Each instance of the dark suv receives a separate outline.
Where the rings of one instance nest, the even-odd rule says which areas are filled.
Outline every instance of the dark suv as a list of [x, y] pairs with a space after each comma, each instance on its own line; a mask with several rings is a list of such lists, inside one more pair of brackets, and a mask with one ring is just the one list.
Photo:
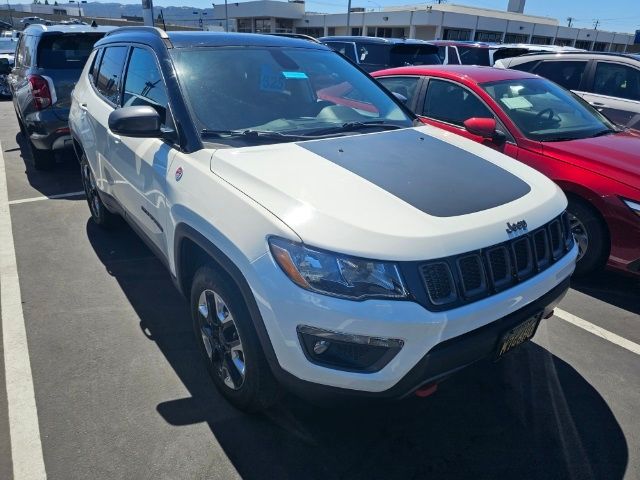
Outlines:
[[357, 64], [363, 69], [369, 72], [387, 68], [415, 65], [441, 64], [437, 47], [425, 41], [412, 39], [384, 38], [361, 36], [333, 36], [320, 38], [320, 41]]
[[70, 103], [70, 94], [76, 83], [95, 42], [114, 27], [58, 26], [30, 25], [22, 34], [16, 47], [15, 65], [8, 78], [16, 113], [21, 131], [28, 141], [34, 163], [35, 169], [47, 169], [53, 165], [53, 151], [72, 146], [67, 123]]

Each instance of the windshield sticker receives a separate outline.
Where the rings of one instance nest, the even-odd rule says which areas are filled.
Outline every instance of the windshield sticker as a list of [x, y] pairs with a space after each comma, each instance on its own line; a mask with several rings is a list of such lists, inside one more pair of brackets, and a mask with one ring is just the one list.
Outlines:
[[500, 98], [500, 100], [505, 106], [511, 110], [516, 109], [524, 109], [531, 108], [533, 105], [526, 98], [522, 97], [506, 97], [504, 98]]
[[270, 65], [262, 65], [261, 69], [260, 80], [260, 90], [264, 91], [279, 92], [283, 92], [285, 88], [285, 78], [278, 72], [274, 71]]
[[282, 74], [286, 79], [308, 79], [308, 77], [304, 72], [290, 71], [283, 71]]

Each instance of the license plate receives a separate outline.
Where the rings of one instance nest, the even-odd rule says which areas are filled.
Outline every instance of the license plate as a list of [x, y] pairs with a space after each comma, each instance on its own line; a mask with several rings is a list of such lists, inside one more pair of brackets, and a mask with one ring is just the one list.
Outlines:
[[542, 311], [534, 316], [528, 319], [510, 330], [503, 335], [498, 343], [497, 355], [495, 356], [498, 358], [502, 356], [511, 350], [532, 338], [536, 331], [542, 315]]

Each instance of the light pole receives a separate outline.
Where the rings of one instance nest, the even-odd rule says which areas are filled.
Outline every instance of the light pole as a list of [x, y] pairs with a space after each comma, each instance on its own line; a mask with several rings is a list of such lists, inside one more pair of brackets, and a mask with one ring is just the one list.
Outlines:
[[9, 3], [9, 0], [7, 0], [7, 4], [9, 13], [11, 26], [14, 27], [12, 14], [11, 11], [11, 7]]
[[351, 0], [348, 0], [348, 4], [347, 19], [346, 23], [347, 31], [347, 35], [350, 35], [350, 18], [351, 4]]

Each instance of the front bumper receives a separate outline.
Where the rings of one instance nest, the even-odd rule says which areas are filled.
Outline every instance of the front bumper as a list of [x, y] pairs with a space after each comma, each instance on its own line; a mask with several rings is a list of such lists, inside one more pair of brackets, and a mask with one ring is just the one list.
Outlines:
[[[575, 247], [552, 266], [528, 280], [486, 299], [446, 311], [433, 312], [412, 301], [371, 300], [356, 302], [311, 293], [296, 286], [275, 265], [270, 255], [266, 254], [253, 262], [254, 270], [247, 279], [252, 288], [268, 337], [268, 346], [263, 345], [275, 375], [283, 382], [295, 390], [309, 391], [316, 388], [386, 397], [400, 397], [416, 389], [421, 385], [442, 377], [493, 352], [499, 334], [538, 311], [549, 309], [562, 298], [568, 287], [568, 280], [574, 268], [577, 251]], [[402, 348], [388, 364], [378, 371], [366, 373], [333, 369], [312, 363], [306, 356], [301, 346], [297, 331], [298, 325], [307, 325], [331, 331], [373, 337], [399, 339], [403, 342]]]

